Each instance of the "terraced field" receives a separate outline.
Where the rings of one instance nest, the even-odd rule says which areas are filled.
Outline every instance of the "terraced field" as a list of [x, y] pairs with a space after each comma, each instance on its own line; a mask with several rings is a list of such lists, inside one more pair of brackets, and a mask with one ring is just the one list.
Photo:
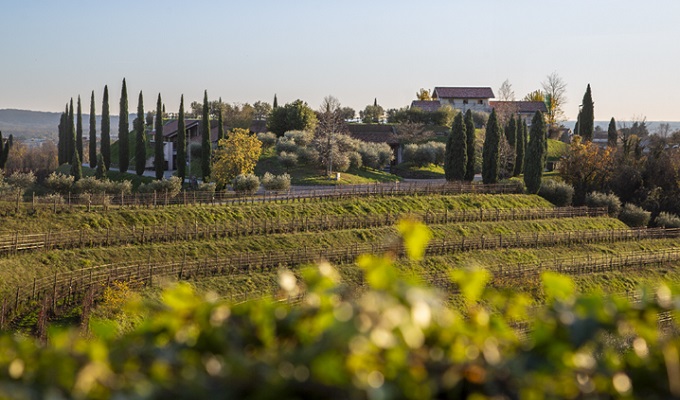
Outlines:
[[[0, 323], [5, 327], [16, 326], [23, 317], [42, 309], [54, 318], [80, 309], [85, 300], [117, 281], [128, 281], [139, 291], [152, 297], [162, 285], [179, 279], [190, 280], [198, 289], [239, 300], [276, 293], [278, 268], [289, 268], [296, 272], [304, 265], [326, 258], [337, 265], [347, 284], [361, 290], [363, 277], [352, 261], [358, 254], [387, 252], [399, 257], [403, 252], [394, 223], [402, 216], [426, 221], [432, 230], [433, 238], [422, 263], [400, 262], [401, 272], [455, 293], [447, 278], [450, 269], [472, 266], [486, 268], [493, 272], [493, 285], [526, 292], [538, 300], [537, 271], [551, 269], [574, 275], [583, 289], [619, 292], [631, 289], [637, 281], [664, 277], [677, 281], [676, 265], [680, 265], [680, 240], [675, 230], [630, 230], [620, 221], [608, 217], [603, 209], [556, 209], [540, 197], [515, 194], [500, 195], [480, 194], [393, 196], [383, 194], [374, 197], [341, 198], [309, 203], [269, 203], [161, 207], [150, 209], [73, 210], [9, 216], [3, 220], [3, 231], [0, 235]], [[30, 246], [20, 238], [34, 238]]]

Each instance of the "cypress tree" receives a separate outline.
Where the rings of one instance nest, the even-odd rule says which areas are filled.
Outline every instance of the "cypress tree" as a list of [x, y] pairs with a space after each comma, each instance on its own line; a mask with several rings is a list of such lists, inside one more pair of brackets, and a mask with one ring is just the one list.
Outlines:
[[77, 106], [76, 127], [76, 147], [78, 151], [79, 156], [79, 160], [83, 161], [83, 136], [82, 115], [81, 98], [78, 94]]
[[516, 155], [513, 176], [518, 176], [523, 173], [524, 167], [524, 155], [526, 146], [526, 142], [527, 130], [526, 122], [522, 120], [518, 116], [517, 125], [516, 150]]
[[129, 127], [128, 104], [126, 81], [124, 77], [122, 85], [120, 102], [119, 125], [118, 133], [119, 141], [119, 170], [123, 173], [128, 171], [130, 155], [129, 152]]
[[183, 95], [181, 96], [178, 120], [178, 125], [177, 154], [177, 174], [183, 183], [186, 176], [186, 163], [187, 147], [186, 132], [185, 121], [184, 108]]
[[590, 85], [588, 84], [586, 91], [583, 98], [582, 105], [582, 109], [580, 113], [579, 126], [579, 131], [582, 138], [584, 142], [592, 142], [593, 137], [594, 125], [594, 104], [592, 98]]
[[140, 91], [138, 101], [137, 116], [134, 122], [136, 135], [135, 152], [135, 171], [137, 175], [142, 176], [144, 172], [146, 164], [146, 139], [144, 114], [143, 97], [142, 91]]
[[95, 174], [96, 179], [103, 179], [107, 178], [107, 170], [105, 164], [103, 160], [103, 156], [100, 152], [96, 157], [97, 161], [97, 166]]
[[218, 111], [218, 140], [221, 139], [226, 139], [226, 137], [223, 122], [222, 104], [222, 100], [220, 96], [218, 103], [219, 108]]
[[467, 164], [467, 141], [466, 126], [463, 120], [463, 113], [458, 113], [454, 119], [450, 133], [446, 144], [445, 159], [445, 176], [447, 181], [464, 181]]
[[160, 94], [159, 92], [157, 103], [155, 127], [155, 153], [154, 162], [156, 177], [157, 180], [161, 180], [164, 176], [165, 164], [164, 154], [163, 131], [162, 103]]
[[103, 97], [102, 111], [101, 130], [101, 143], [100, 148], [105, 169], [107, 172], [110, 168], [111, 162], [111, 157], [110, 126], [109, 103], [108, 87], [105, 85]]
[[617, 146], [618, 137], [618, 133], [615, 119], [612, 117], [609, 124], [608, 129], [608, 146], [614, 148], [618, 147]]
[[13, 136], [14, 135], [10, 134], [6, 142], [7, 143], [3, 142], [2, 134], [0, 131], [0, 169], [4, 169], [9, 157], [9, 152], [13, 144]]
[[486, 128], [485, 141], [483, 147], [482, 158], [482, 179], [484, 184], [494, 184], [498, 182], [499, 168], [499, 147], [501, 135], [501, 131], [495, 110], [494, 108], [489, 117]]
[[278, 108], [277, 95], [275, 94], [273, 102], [273, 104], [272, 108], [274, 109]]
[[7, 161], [8, 159], [10, 147], [12, 146], [13, 142], [13, 135], [10, 134], [10, 135], [6, 143], [3, 139], [2, 134], [2, 132], [0, 132], [0, 169], [4, 169]]
[[580, 136], [580, 131], [579, 133], [580, 127], [581, 111], [579, 111], [575, 125], [574, 130], [574, 134]]
[[69, 107], [68, 124], [69, 127], [68, 132], [69, 140], [66, 142], [69, 143], [68, 153], [69, 155], [69, 163], [73, 164], [75, 161], [73, 155], [75, 150], [77, 152], [77, 145], [76, 128], [74, 122], [74, 114], [73, 99], [71, 98]]
[[546, 129], [545, 121], [541, 112], [537, 111], [532, 120], [531, 130], [529, 136], [529, 141], [526, 150], [524, 170], [524, 181], [526, 188], [528, 194], [536, 194], [540, 188], [544, 166], [545, 153]]
[[209, 115], [209, 105], [208, 101], [207, 90], [205, 90], [204, 95], [203, 111], [202, 115], [201, 134], [202, 139], [201, 148], [202, 155], [201, 164], [202, 177], [204, 182], [208, 179], [211, 173], [211, 158], [212, 150], [210, 136], [211, 131]]
[[466, 136], [466, 157], [467, 161], [464, 180], [471, 182], [474, 180], [475, 170], [476, 149], [475, 146], [476, 137], [475, 132], [475, 126], [473, 116], [471, 110], [468, 109], [465, 114]]
[[58, 127], [58, 164], [61, 165], [67, 162], [67, 156], [65, 155], [66, 143], [66, 125], [67, 113], [63, 112], [60, 117], [60, 121]]
[[71, 167], [70, 172], [70, 173], [74, 178], [74, 182], [75, 182], [79, 181], [82, 177], [82, 164], [76, 147], [74, 146], [73, 150]]
[[97, 146], [96, 129], [96, 125], [95, 102], [94, 91], [92, 91], [91, 98], [90, 108], [89, 123], [89, 159], [90, 167], [94, 169], [97, 165]]

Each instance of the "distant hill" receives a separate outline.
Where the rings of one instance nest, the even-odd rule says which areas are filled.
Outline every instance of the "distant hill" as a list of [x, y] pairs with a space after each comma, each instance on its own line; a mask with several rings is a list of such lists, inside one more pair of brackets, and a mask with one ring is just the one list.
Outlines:
[[[645, 121], [649, 132], [652, 134], [656, 133], [661, 123], [669, 124], [671, 132], [675, 131], [680, 130], [680, 121]], [[610, 121], [594, 121], [594, 126], [602, 129], [606, 131], [608, 128]], [[634, 123], [631, 121], [616, 121], [618, 129], [627, 126], [629, 127]], [[563, 124], [570, 129], [574, 129], [576, 121], [567, 121]]]
[[[11, 109], [0, 109], [0, 129], [5, 137], [11, 134], [18, 138], [40, 138], [57, 140], [58, 126], [61, 113]], [[117, 136], [119, 116], [111, 116], [111, 132], [112, 136]], [[84, 134], [87, 135], [89, 131], [89, 114], [83, 114], [83, 126]], [[101, 116], [97, 115], [97, 135], [99, 136], [101, 125]], [[130, 125], [132, 128], [132, 121], [136, 118], [136, 114], [130, 114], [129, 119]]]

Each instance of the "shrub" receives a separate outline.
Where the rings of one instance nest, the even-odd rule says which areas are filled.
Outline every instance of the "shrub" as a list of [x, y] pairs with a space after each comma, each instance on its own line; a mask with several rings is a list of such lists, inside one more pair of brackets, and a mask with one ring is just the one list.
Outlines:
[[53, 172], [45, 179], [44, 184], [52, 193], [62, 194], [67, 194], [73, 190], [74, 181], [74, 177], [70, 175], [65, 175], [57, 172]]
[[566, 183], [549, 179], [544, 179], [541, 184], [538, 195], [553, 203], [555, 206], [562, 207], [571, 205], [574, 192], [574, 188], [570, 185]]
[[298, 156], [296, 153], [292, 153], [286, 152], [284, 151], [279, 154], [278, 158], [281, 165], [288, 170], [288, 169], [292, 168], [296, 166], [298, 162]]
[[257, 138], [262, 142], [262, 147], [267, 148], [271, 147], [275, 145], [277, 141], [277, 135], [271, 132], [263, 132], [257, 134]]
[[76, 182], [73, 187], [74, 192], [80, 194], [101, 194], [106, 193], [107, 185], [107, 180], [100, 180], [94, 177], [85, 177]]
[[213, 182], [203, 182], [199, 184], [198, 185], [195, 190], [199, 192], [207, 193], [210, 194], [214, 194], [216, 190], [216, 184]]
[[[420, 145], [414, 144], [407, 144], [404, 148], [403, 156], [405, 162], [411, 162], [417, 166], [424, 166], [431, 164], [443, 165], [445, 153], [445, 144], [437, 142], [428, 142]], [[383, 149], [383, 154], [387, 155], [385, 149]], [[391, 157], [391, 149], [390, 151], [390, 159]]]
[[613, 217], [617, 217], [621, 211], [621, 202], [618, 197], [614, 194], [607, 194], [599, 192], [592, 192], [587, 194], [585, 200], [585, 204], [590, 207], [607, 207], [609, 216]]
[[258, 177], [253, 174], [249, 174], [245, 175], [242, 174], [237, 176], [233, 181], [232, 186], [234, 191], [240, 194], [252, 194], [256, 193], [259, 187], [260, 183]]
[[350, 152], [348, 155], [349, 160], [350, 164], [350, 168], [354, 168], [357, 169], [362, 167], [363, 163], [362, 157], [360, 153], [358, 152]]
[[626, 203], [623, 207], [620, 213], [618, 218], [629, 226], [632, 227], [644, 227], [648, 225], [650, 218], [651, 213], [641, 208], [630, 203]]
[[286, 191], [290, 189], [291, 179], [290, 175], [286, 173], [279, 175], [274, 175], [268, 172], [263, 176], [261, 183], [263, 187], [267, 190]]
[[389, 165], [394, 158], [392, 150], [387, 143], [373, 143], [361, 142], [359, 146], [358, 151], [361, 156], [363, 166], [375, 169], [382, 169]]
[[394, 154], [390, 146], [386, 143], [380, 143], [376, 144], [378, 155], [379, 162], [378, 167], [380, 169], [384, 168], [390, 165], [390, 164], [394, 159]]
[[363, 167], [364, 166], [370, 168], [379, 169], [379, 157], [378, 153], [377, 148], [370, 143], [362, 143], [359, 148], [358, 152], [361, 157]]
[[110, 194], [121, 195], [119, 194], [127, 195], [132, 192], [132, 182], [128, 180], [120, 181], [113, 181], [107, 180], [105, 190], [106, 193]]
[[138, 189], [139, 193], [152, 193], [154, 192], [163, 194], [167, 192], [169, 197], [175, 197], [181, 191], [182, 187], [182, 183], [179, 177], [174, 176], [168, 179], [156, 180], [149, 183], [140, 185]]
[[432, 158], [431, 164], [444, 165], [445, 151], [446, 147], [445, 143], [437, 142], [428, 142], [419, 146], [422, 150], [428, 153], [428, 156]]
[[659, 227], [670, 228], [680, 228], [680, 219], [677, 215], [665, 212], [661, 212], [655, 219], [655, 225]]
[[285, 137], [280, 137], [277, 142], [276, 145], [276, 149], [277, 153], [287, 152], [288, 153], [295, 153], [298, 149], [298, 145], [292, 139]]
[[415, 163], [416, 155], [419, 146], [416, 144], [409, 143], [409, 144], [404, 145], [403, 150], [403, 154], [402, 152], [404, 162], [408, 162]]
[[350, 166], [350, 162], [349, 153], [334, 152], [332, 162], [333, 167], [333, 171], [340, 172], [344, 172], [348, 170]]
[[309, 165], [313, 165], [319, 162], [320, 156], [318, 150], [311, 148], [307, 147], [305, 148], [299, 148], [296, 152], [298, 159], [298, 164]]
[[419, 166], [425, 166], [430, 164], [434, 164], [436, 160], [436, 149], [432, 146], [428, 146], [427, 144], [423, 144], [418, 146], [415, 153], [413, 162]]
[[202, 158], [202, 148], [200, 143], [190, 143], [189, 146], [189, 151], [192, 160], [198, 160]]
[[304, 147], [309, 146], [312, 142], [314, 138], [314, 134], [312, 132], [304, 131], [288, 131], [284, 133], [284, 137], [289, 140], [293, 141], [297, 146]]
[[12, 187], [16, 189], [24, 190], [28, 189], [31, 185], [35, 183], [37, 177], [31, 172], [27, 172], [27, 173], [16, 171], [9, 176], [5, 179], [8, 184]]

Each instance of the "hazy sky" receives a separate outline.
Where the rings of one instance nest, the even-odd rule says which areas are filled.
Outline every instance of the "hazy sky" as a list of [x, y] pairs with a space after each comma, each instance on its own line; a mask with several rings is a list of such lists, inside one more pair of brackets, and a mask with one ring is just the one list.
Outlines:
[[381, 1], [327, 0], [217, 1], [135, 0], [102, 1], [6, 0], [3, 4], [0, 31], [0, 107], [60, 112], [69, 98], [80, 94], [88, 111], [90, 92], [95, 89], [97, 113], [101, 112], [101, 97], [104, 85], [109, 84], [111, 112], [117, 115], [122, 77], [127, 79], [131, 112], [136, 111], [138, 91], [143, 90], [146, 108], [154, 107], [159, 91], [168, 111], [177, 110], [182, 92], [187, 102], [201, 99], [205, 88], [210, 98], [233, 102], [271, 101], [276, 92], [280, 105], [300, 98], [316, 109], [325, 95], [334, 95], [344, 105], [360, 110], [376, 98], [385, 109], [409, 105], [418, 89], [439, 86], [491, 86], [496, 93], [502, 82], [508, 78], [518, 99], [536, 88], [554, 70], [567, 82], [566, 117], [574, 119], [587, 84], [591, 83], [597, 121], [615, 117], [621, 121], [644, 116], [649, 120], [680, 120], [680, 0], [551, 0]]

